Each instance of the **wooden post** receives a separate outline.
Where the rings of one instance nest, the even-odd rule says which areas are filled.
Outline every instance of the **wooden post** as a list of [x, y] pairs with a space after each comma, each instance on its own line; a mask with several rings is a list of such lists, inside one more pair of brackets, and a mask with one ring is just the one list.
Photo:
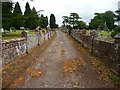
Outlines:
[[120, 33], [116, 35], [115, 38], [116, 49], [117, 59], [118, 65], [117, 63], [118, 73], [118, 77], [120, 77]]

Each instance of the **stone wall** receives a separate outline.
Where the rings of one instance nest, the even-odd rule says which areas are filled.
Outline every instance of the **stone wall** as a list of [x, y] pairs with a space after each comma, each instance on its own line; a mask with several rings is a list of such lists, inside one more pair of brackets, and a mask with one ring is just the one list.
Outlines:
[[115, 42], [111, 42], [101, 41], [96, 38], [95, 38], [93, 42], [93, 47], [92, 44], [92, 40], [91, 36], [87, 36], [83, 34], [79, 31], [72, 31], [71, 34], [71, 36], [79, 42], [86, 48], [90, 51], [93, 49], [93, 53], [95, 54], [103, 60], [106, 64], [106, 65], [110, 67], [110, 69], [116, 73], [117, 73], [119, 69], [118, 65], [119, 65], [118, 61], [119, 63], [120, 56], [119, 54], [120, 48], [116, 48], [116, 44], [117, 45]]
[[2, 44], [2, 65], [5, 65], [16, 59], [20, 56], [26, 53], [27, 51], [28, 53], [31, 49], [32, 48], [33, 48], [38, 45], [38, 42], [40, 46], [41, 45], [47, 40], [48, 40], [49, 37], [53, 35], [53, 34], [52, 30], [51, 32], [44, 34], [39, 35], [41, 36], [35, 35], [29, 35], [28, 34], [27, 39], [23, 38], [15, 39], [16, 40], [3, 41]]

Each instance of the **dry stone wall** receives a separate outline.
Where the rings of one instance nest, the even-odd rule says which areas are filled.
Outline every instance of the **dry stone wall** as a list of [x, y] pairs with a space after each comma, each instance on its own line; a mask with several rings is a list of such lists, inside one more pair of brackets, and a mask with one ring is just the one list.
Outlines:
[[44, 34], [39, 35], [41, 36], [35, 35], [27, 35], [27, 39], [23, 38], [21, 38], [13, 40], [6, 41], [2, 41], [2, 48], [1, 46], [2, 50], [1, 48], [2, 52], [2, 56], [0, 58], [2, 58], [2, 64], [3, 66], [9, 63], [14, 60], [15, 60], [19, 57], [27, 52], [28, 52], [32, 49], [30, 48], [33, 48], [38, 45], [38, 42], [40, 46], [41, 45], [47, 40], [49, 40], [47, 39], [51, 37], [49, 36], [52, 36], [54, 32], [50, 31], [48, 35], [48, 33]]
[[[110, 69], [116, 73], [120, 72], [119, 71], [120, 61], [120, 45], [117, 44], [119, 43], [105, 41], [101, 41], [96, 38], [95, 38], [93, 42], [92, 43], [92, 38], [91, 36], [87, 36], [81, 33], [80, 31], [72, 30], [71, 35], [71, 36], [79, 42], [82, 44], [80, 45], [82, 45], [90, 51], [93, 49], [93, 53], [97, 55], [98, 57], [102, 58], [102, 59], [106, 64], [106, 65], [110, 67]], [[93, 43], [93, 47], [92, 45]]]

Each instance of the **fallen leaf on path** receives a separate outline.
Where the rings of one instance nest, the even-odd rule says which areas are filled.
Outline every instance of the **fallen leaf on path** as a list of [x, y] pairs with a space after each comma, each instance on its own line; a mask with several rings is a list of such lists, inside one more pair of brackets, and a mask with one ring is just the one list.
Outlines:
[[73, 60], [65, 60], [63, 63], [63, 68], [62, 72], [64, 73], [69, 72], [67, 73], [72, 73], [78, 70], [78, 67], [85, 65], [86, 65], [85, 61], [81, 59], [75, 59]]
[[45, 74], [45, 71], [41, 69], [36, 69], [31, 68], [27, 69], [27, 71], [30, 75], [32, 77], [39, 77]]
[[25, 77], [21, 76], [17, 79], [16, 79], [14, 84], [9, 87], [11, 88], [15, 88], [21, 84], [23, 84], [21, 83], [25, 81]]

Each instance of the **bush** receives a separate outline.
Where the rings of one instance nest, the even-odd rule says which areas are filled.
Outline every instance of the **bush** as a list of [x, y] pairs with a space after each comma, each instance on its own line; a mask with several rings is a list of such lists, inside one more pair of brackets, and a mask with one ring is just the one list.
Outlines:
[[117, 26], [111, 34], [111, 36], [113, 39], [115, 35], [119, 33], [120, 33], [120, 25], [118, 28]]

